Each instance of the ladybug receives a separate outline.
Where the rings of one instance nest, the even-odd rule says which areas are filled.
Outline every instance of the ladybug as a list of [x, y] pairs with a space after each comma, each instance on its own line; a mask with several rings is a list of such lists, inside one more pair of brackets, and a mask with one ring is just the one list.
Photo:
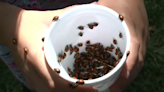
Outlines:
[[81, 60], [76, 59], [75, 62], [76, 63], [77, 63]]
[[116, 61], [118, 62], [115, 62], [115, 65], [113, 66], [115, 66], [120, 62]]
[[75, 58], [79, 57], [79, 55], [81, 54], [77, 53], [75, 54]]
[[71, 70], [68, 66], [68, 71], [71, 72]]
[[93, 29], [93, 26], [88, 27], [91, 29]]
[[63, 60], [66, 56], [66, 53], [64, 53], [63, 58]]
[[131, 51], [127, 51], [127, 56], [129, 56], [130, 52]]
[[112, 43], [110, 47], [112, 49], [114, 49], [114, 45]]
[[76, 82], [78, 84], [82, 84], [80, 85], [84, 84], [84, 80], [81, 79]]
[[79, 36], [83, 36], [83, 33], [81, 32], [80, 31]]
[[122, 22], [124, 19], [125, 18], [121, 15], [119, 15], [119, 18]]
[[78, 46], [81, 47], [84, 45], [82, 43], [78, 43]]
[[53, 21], [57, 21], [59, 18], [59, 16], [55, 16], [53, 19]]
[[28, 50], [26, 49], [28, 48], [24, 48], [24, 51], [26, 54]]
[[122, 38], [122, 33], [119, 33], [119, 37]]
[[14, 39], [12, 40], [14, 45], [18, 44], [17, 43], [16, 39]]
[[59, 62], [61, 62], [61, 58], [59, 56], [58, 61]]
[[87, 25], [89, 26], [88, 27], [91, 29], [93, 29], [94, 25], [95, 24], [91, 23]]
[[75, 46], [74, 49], [75, 52], [78, 52], [79, 50], [79, 48]]
[[116, 44], [117, 44], [117, 40], [115, 39], [113, 39], [113, 43]]
[[73, 52], [73, 48], [71, 44], [70, 46], [70, 54], [74, 53]]
[[89, 39], [87, 42], [86, 40], [86, 44], [90, 44], [90, 43]]
[[60, 73], [60, 69], [57, 68], [56, 67], [55, 72]]
[[67, 46], [66, 44], [65, 51], [66, 52], [68, 52], [69, 48], [68, 44]]
[[96, 22], [94, 22], [94, 26], [98, 26], [98, 23]]
[[115, 55], [118, 55], [118, 47], [115, 51]]
[[43, 36], [42, 40], [44, 43], [44, 39], [45, 39]]
[[84, 26], [78, 26], [78, 29], [83, 30], [84, 28]]

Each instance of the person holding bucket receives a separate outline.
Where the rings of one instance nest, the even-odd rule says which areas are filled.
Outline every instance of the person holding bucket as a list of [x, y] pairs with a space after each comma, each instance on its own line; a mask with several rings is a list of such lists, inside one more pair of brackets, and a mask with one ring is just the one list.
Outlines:
[[[97, 92], [97, 89], [87, 86], [79, 86], [75, 89], [71, 89], [68, 85], [68, 83], [55, 74], [50, 68], [47, 63], [44, 56], [44, 52], [42, 39], [54, 16], [60, 16], [64, 12], [71, 8], [76, 7], [77, 5], [89, 3], [94, 4], [102, 5], [110, 8], [123, 15], [130, 31], [131, 41], [130, 54], [123, 68], [120, 76], [116, 82], [110, 87], [110, 92], [120, 92], [128, 85], [133, 81], [143, 66], [144, 60], [146, 54], [146, 50], [147, 44], [150, 38], [149, 33], [148, 26], [148, 20], [146, 10], [144, 4], [144, 0], [99, 0], [98, 2], [90, 3], [95, 0], [64, 0], [66, 1], [58, 0], [0, 0], [0, 18], [1, 22], [0, 27], [0, 56], [1, 58], [9, 68], [15, 77], [19, 80], [30, 89], [39, 92]], [[24, 57], [26, 53], [26, 58]]]

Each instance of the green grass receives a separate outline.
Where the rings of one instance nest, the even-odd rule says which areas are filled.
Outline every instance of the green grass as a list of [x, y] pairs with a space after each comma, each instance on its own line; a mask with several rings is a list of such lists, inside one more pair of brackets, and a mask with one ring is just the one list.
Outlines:
[[[151, 26], [155, 27], [154, 29], [150, 31], [151, 38], [147, 50], [147, 55], [145, 60], [145, 64], [143, 68], [135, 80], [126, 88], [124, 92], [164, 92], [164, 66], [164, 57], [163, 59], [164, 53], [164, 44], [163, 46], [164, 40], [164, 0], [145, 0], [145, 2], [148, 14], [150, 27]], [[0, 62], [0, 92], [11, 92], [12, 89], [12, 92], [25, 92], [25, 91], [29, 92], [28, 90], [24, 89], [24, 88], [20, 82], [16, 79], [13, 76], [3, 62]]]

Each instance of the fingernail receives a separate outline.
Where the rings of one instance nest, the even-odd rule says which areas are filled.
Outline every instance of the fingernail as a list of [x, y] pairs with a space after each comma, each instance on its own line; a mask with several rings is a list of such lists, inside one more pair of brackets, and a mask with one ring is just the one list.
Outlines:
[[121, 92], [123, 90], [120, 89], [118, 89], [114, 92]]
[[93, 87], [92, 87], [94, 90], [94, 92], [98, 92], [97, 88]]
[[129, 77], [130, 73], [131, 72], [127, 71], [127, 79]]

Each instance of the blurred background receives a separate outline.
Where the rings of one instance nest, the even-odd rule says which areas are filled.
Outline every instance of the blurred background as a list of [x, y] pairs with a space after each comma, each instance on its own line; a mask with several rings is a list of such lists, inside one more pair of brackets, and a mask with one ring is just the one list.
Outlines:
[[[123, 92], [164, 92], [164, 50], [164, 0], [145, 0], [145, 3], [148, 15], [150, 28], [149, 26], [150, 31], [150, 35], [151, 37], [148, 48], [147, 49], [146, 57], [143, 69], [141, 71], [137, 77]], [[11, 73], [10, 71], [4, 63], [0, 61], [0, 92], [31, 92], [25, 88]]]

